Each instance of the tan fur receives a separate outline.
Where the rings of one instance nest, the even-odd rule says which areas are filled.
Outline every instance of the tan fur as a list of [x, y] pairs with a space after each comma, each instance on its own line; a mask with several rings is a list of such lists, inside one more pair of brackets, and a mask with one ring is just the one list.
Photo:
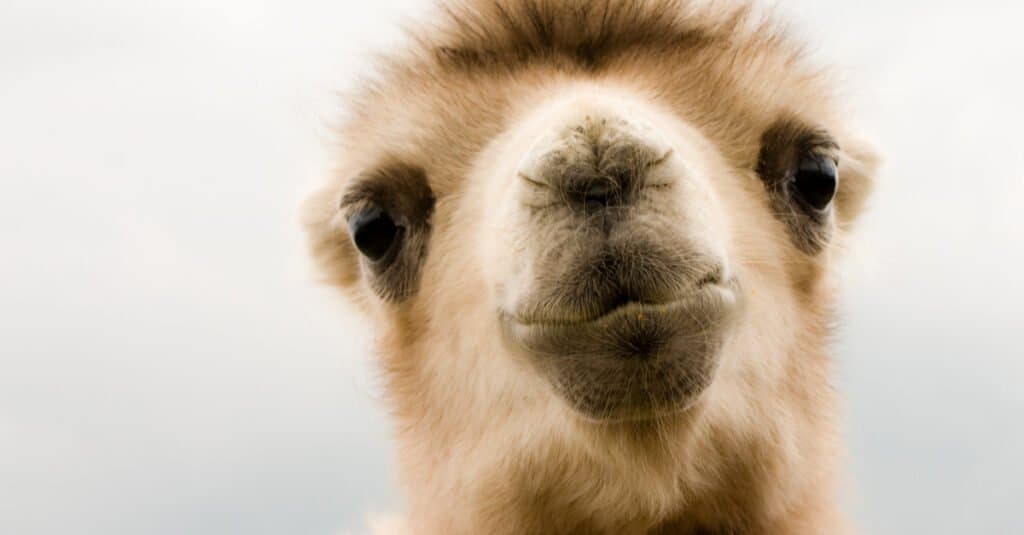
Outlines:
[[[774, 23], [762, 22], [747, 5], [674, 1], [470, 0], [446, 3], [438, 19], [422, 23], [406, 49], [379, 59], [379, 75], [350, 96], [352, 115], [341, 131], [341, 161], [329, 184], [309, 200], [305, 212], [313, 253], [330, 282], [342, 288], [378, 324], [380, 363], [394, 414], [399, 473], [409, 500], [405, 528], [415, 534], [546, 533], [838, 534], [848, 531], [834, 494], [840, 452], [827, 343], [834, 293], [830, 267], [867, 195], [876, 160], [872, 150], [846, 131], [825, 74], [807, 66], [800, 52]], [[481, 249], [489, 245], [486, 224], [500, 207], [481, 205], [499, 162], [513, 157], [505, 140], [516, 124], [553, 97], [591, 89], [627, 93], [699, 131], [701, 157], [719, 178], [713, 185], [728, 218], [725, 245], [745, 290], [745, 310], [722, 350], [722, 362], [698, 405], [681, 414], [647, 421], [593, 422], [576, 415], [503, 346], [494, 317], [492, 269]], [[380, 300], [367, 288], [337, 203], [349, 182], [361, 173], [389, 161], [411, 162], [425, 169], [437, 201], [429, 247], [417, 294], [398, 305]], [[812, 256], [799, 252], [771, 211], [764, 188], [755, 173], [761, 133], [780, 117], [795, 117], [828, 129], [842, 149], [836, 232], [824, 252]]]

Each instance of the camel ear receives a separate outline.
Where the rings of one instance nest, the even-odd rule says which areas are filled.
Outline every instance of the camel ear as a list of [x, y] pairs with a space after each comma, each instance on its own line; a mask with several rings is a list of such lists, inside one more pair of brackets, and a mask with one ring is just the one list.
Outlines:
[[311, 254], [325, 281], [336, 286], [347, 287], [358, 281], [360, 274], [358, 255], [349, 235], [347, 225], [339, 207], [340, 195], [338, 186], [333, 184], [312, 194], [303, 204], [300, 211], [302, 223], [307, 233], [307, 240]]
[[836, 198], [836, 206], [838, 222], [841, 228], [845, 230], [850, 228], [863, 210], [874, 187], [876, 173], [881, 163], [881, 159], [873, 144], [860, 137], [851, 136], [840, 143], [842, 147], [839, 166], [840, 185]]

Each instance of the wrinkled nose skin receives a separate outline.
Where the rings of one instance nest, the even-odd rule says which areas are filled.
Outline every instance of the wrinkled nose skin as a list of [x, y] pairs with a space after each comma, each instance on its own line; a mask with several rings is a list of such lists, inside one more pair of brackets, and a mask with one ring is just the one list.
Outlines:
[[524, 159], [519, 172], [521, 178], [547, 190], [559, 200], [573, 207], [590, 212], [605, 207], [621, 206], [635, 203], [640, 192], [650, 186], [664, 185], [664, 178], [654, 181], [650, 180], [649, 171], [667, 158], [671, 151], [670, 146], [650, 127], [637, 120], [631, 121], [613, 114], [601, 116], [588, 115], [542, 136]]

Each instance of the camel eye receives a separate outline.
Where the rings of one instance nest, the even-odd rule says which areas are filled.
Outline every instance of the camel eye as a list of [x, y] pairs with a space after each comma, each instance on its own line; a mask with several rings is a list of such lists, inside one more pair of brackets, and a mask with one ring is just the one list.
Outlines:
[[810, 255], [818, 254], [829, 242], [835, 221], [832, 207], [839, 189], [838, 157], [841, 148], [825, 129], [814, 127], [793, 118], [783, 117], [764, 132], [756, 170], [763, 181], [770, 198], [770, 207], [776, 217], [788, 226], [792, 240], [799, 249]]
[[377, 205], [369, 205], [351, 216], [348, 221], [350, 234], [358, 250], [371, 261], [382, 261], [400, 240], [400, 229], [389, 215]]
[[399, 302], [412, 296], [417, 290], [421, 267], [426, 257], [435, 199], [426, 174], [421, 168], [402, 164], [391, 164], [368, 171], [354, 178], [339, 203], [339, 210], [347, 223], [351, 243], [360, 255], [358, 259], [364, 281], [384, 301]]
[[800, 162], [792, 181], [793, 193], [805, 207], [820, 212], [825, 211], [831, 204], [836, 194], [838, 183], [838, 174], [835, 161], [828, 156], [813, 154], [804, 157]]

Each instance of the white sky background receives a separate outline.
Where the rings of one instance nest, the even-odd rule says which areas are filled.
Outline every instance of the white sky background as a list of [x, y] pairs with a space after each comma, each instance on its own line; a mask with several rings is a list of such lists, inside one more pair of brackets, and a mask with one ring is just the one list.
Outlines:
[[[388, 429], [366, 351], [367, 332], [331, 291], [313, 284], [295, 214], [297, 203], [325, 172], [328, 123], [338, 118], [342, 104], [333, 94], [366, 67], [366, 51], [394, 42], [397, 22], [422, 1], [376, 0], [369, 4], [329, 1], [141, 1], [5, 0], [0, 6], [0, 422], [0, 534], [327, 534], [360, 527], [366, 512], [400, 506], [391, 478]], [[821, 50], [820, 57], [842, 64], [862, 122], [888, 158], [880, 187], [849, 264], [838, 353], [841, 387], [847, 400], [851, 513], [866, 534], [1024, 533], [1019, 507], [1024, 493], [1024, 321], [1020, 310], [1024, 299], [1024, 104], [1024, 4], [1015, 1], [923, 2], [779, 0], [782, 9]]]

